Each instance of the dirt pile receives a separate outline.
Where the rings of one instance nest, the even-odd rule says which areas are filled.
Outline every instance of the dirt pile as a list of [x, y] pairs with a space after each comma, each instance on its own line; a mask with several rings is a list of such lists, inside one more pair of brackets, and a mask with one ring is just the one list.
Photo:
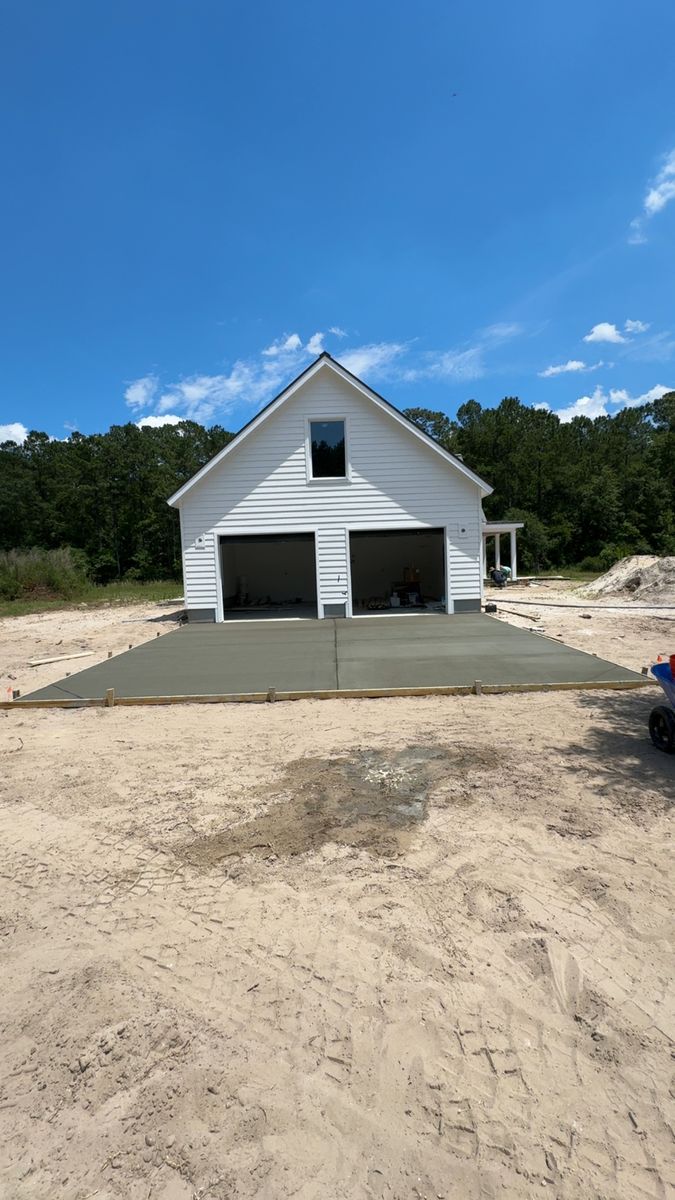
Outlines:
[[664, 605], [675, 604], [675, 556], [663, 557], [648, 555], [635, 555], [620, 560], [604, 574], [584, 589], [584, 594], [590, 596], [619, 596], [625, 599], [635, 599], [647, 604]]

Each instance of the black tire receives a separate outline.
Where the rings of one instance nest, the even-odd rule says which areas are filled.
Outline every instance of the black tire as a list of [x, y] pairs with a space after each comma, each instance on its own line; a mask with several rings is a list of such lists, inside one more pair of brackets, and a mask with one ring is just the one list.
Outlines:
[[651, 711], [649, 718], [649, 731], [651, 739], [655, 747], [667, 753], [675, 753], [675, 713], [671, 708], [664, 706], [658, 706]]

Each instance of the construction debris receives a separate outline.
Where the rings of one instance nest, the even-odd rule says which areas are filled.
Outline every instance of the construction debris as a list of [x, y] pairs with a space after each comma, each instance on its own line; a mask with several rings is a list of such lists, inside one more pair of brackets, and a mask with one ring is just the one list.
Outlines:
[[83, 651], [37, 660], [28, 660], [28, 666], [35, 667], [46, 665], [57, 662], [91, 656], [94, 651]]

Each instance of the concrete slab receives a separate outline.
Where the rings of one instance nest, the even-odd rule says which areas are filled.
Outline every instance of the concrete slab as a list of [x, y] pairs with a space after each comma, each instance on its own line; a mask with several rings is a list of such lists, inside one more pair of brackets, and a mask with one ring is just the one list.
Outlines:
[[113, 687], [118, 698], [262, 693], [273, 687], [279, 692], [295, 692], [469, 686], [477, 679], [486, 685], [634, 684], [643, 678], [624, 668], [482, 614], [467, 614], [454, 616], [410, 616], [382, 619], [227, 623], [220, 625], [191, 625], [156, 639], [26, 696], [24, 700], [67, 700], [103, 697]]
[[30, 699], [66, 699], [104, 696], [107, 689], [114, 688], [118, 697], [216, 694], [266, 691], [271, 687], [288, 690], [328, 690], [337, 687], [334, 622], [313, 621], [230, 623], [187, 626], [121, 654], [31, 694]]
[[414, 620], [402, 618], [378, 622], [377, 634], [373, 637], [372, 623], [358, 620], [337, 622], [338, 673], [340, 688], [470, 685], [477, 679], [486, 684], [550, 684], [629, 681], [642, 678], [627, 669], [483, 614], [450, 616], [416, 616]]

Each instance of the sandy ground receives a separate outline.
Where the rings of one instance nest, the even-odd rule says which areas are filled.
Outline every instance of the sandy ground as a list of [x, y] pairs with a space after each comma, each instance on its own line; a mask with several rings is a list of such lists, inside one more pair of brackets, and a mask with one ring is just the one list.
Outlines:
[[[145, 641], [167, 634], [178, 627], [177, 618], [182, 606], [173, 608], [157, 604], [143, 605], [129, 604], [92, 608], [84, 605], [77, 609], [38, 613], [26, 616], [0, 618], [0, 699], [7, 699], [7, 688], [17, 689], [24, 695], [63, 678], [67, 672], [75, 673], [106, 659], [109, 653], [118, 654]], [[62, 661], [38, 667], [29, 667], [29, 661], [60, 657]], [[88, 657], [65, 659], [68, 654], [76, 655], [88, 651]]]
[[608, 596], [585, 598], [578, 585], [555, 581], [536, 583], [528, 586], [512, 585], [502, 590], [491, 588], [486, 589], [486, 600], [495, 602], [498, 607], [498, 617], [522, 628], [533, 628], [568, 645], [638, 671], [656, 661], [659, 654], [666, 658], [675, 651], [675, 597], [672, 611], [656, 606], [652, 607]]
[[[132, 1200], [418, 1198], [555, 1197], [601, 1200], [666, 1197], [673, 1186], [672, 896], [668, 806], [675, 794], [675, 760], [651, 748], [645, 722], [658, 693], [651, 690], [366, 701], [308, 701], [277, 705], [0, 712], [0, 971], [0, 1195], [6, 1200], [125, 1198]], [[83, 643], [100, 657], [169, 625], [119, 624], [128, 614], [115, 610], [5, 620], [0, 628], [1, 661], [27, 692], [25, 659]], [[594, 614], [591, 621], [547, 631], [633, 667], [654, 659], [663, 625]], [[59, 665], [29, 674], [34, 687], [61, 676]]]

